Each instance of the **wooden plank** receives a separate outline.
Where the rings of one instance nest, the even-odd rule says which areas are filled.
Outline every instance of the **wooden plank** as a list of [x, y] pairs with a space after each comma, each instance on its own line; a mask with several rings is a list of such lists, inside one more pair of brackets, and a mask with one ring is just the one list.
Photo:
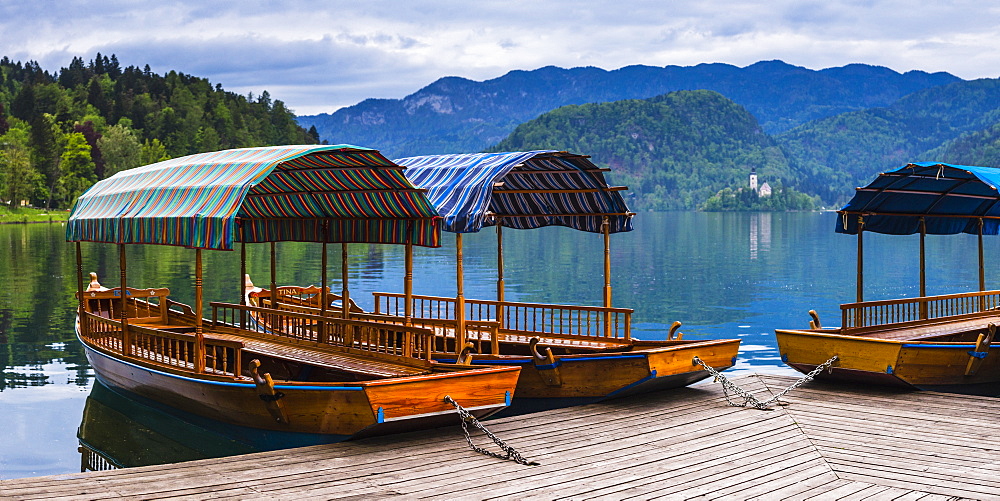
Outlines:
[[849, 483], [839, 485], [825, 492], [817, 493], [809, 498], [812, 501], [832, 501], [839, 500], [875, 485], [870, 483], [861, 481], [849, 481]]
[[894, 501], [898, 500], [904, 496], [921, 496], [927, 494], [909, 489], [905, 489], [893, 487], [885, 487], [882, 491], [870, 496], [862, 498], [865, 501]]
[[830, 482], [825, 476], [817, 482], [813, 483], [807, 480], [803, 482], [805, 489], [800, 492], [796, 492], [789, 494], [782, 492], [776, 492], [775, 499], [778, 499], [782, 494], [787, 496], [779, 499], [782, 501], [799, 501], [808, 499], [810, 500], [821, 494], [848, 486], [858, 482], [836, 478]]
[[977, 485], [971, 482], [955, 481], [945, 478], [935, 478], [925, 479], [917, 476], [887, 471], [878, 472], [874, 471], [867, 465], [839, 464], [834, 467], [841, 478], [864, 481], [868, 482], [873, 480], [883, 485], [921, 490], [929, 493], [968, 497], [974, 499], [981, 499], [985, 497], [1000, 497], [1000, 489]]
[[840, 501], [860, 501], [879, 494], [888, 489], [888, 487], [880, 485], [874, 484], [861, 490], [840, 498]]

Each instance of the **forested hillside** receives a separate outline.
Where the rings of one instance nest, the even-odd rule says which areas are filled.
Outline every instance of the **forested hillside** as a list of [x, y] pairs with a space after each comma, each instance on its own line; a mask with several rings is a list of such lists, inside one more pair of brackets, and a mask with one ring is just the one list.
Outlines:
[[562, 149], [590, 155], [599, 165], [611, 167], [610, 181], [629, 186], [630, 207], [641, 210], [689, 210], [698, 208], [711, 196], [725, 188], [733, 188], [745, 185], [751, 168], [755, 168], [762, 181], [781, 184], [795, 179], [786, 159], [775, 143], [762, 129], [753, 116], [739, 105], [713, 91], [680, 91], [645, 100], [631, 100], [563, 107], [518, 126], [510, 136], [490, 150], [497, 151], [513, 151], [539, 149]]
[[318, 142], [318, 135], [299, 126], [282, 101], [272, 100], [266, 91], [257, 97], [237, 95], [205, 79], [172, 71], [164, 75], [153, 74], [149, 67], [121, 66], [116, 57], [98, 55], [88, 63], [77, 57], [55, 74], [44, 70], [35, 62], [14, 62], [5, 57], [0, 60], [0, 203], [16, 205], [25, 200], [36, 206], [67, 209], [79, 194], [95, 182], [121, 170], [192, 153], [230, 148], [284, 144], [313, 144]]
[[1000, 121], [986, 129], [965, 134], [925, 154], [928, 159], [943, 159], [948, 162], [957, 164], [1000, 167]]
[[755, 116], [765, 132], [774, 133], [787, 130], [812, 120], [851, 111], [889, 105], [901, 97], [916, 91], [957, 81], [958, 77], [945, 73], [908, 72], [901, 74], [884, 67], [856, 64], [816, 71], [776, 61], [764, 61], [742, 68], [726, 64], [702, 64], [690, 67], [630, 66], [611, 71], [590, 67], [568, 69], [547, 67], [531, 71], [514, 71], [495, 79], [479, 82], [457, 77], [442, 78], [402, 99], [370, 99], [330, 114], [299, 117], [299, 124], [316, 127], [321, 138], [333, 143], [345, 143], [376, 147], [392, 157], [423, 154], [479, 151], [503, 139], [520, 124], [561, 106], [653, 97], [677, 90], [714, 90], [743, 106]]
[[818, 194], [829, 203], [841, 204], [853, 195], [853, 187], [864, 185], [876, 174], [911, 162], [934, 161], [1000, 166], [997, 160], [997, 126], [1000, 121], [1000, 79], [983, 79], [960, 82], [916, 92], [887, 107], [847, 113], [809, 123], [774, 137], [787, 156], [798, 179], [798, 186], [808, 187], [810, 193]]

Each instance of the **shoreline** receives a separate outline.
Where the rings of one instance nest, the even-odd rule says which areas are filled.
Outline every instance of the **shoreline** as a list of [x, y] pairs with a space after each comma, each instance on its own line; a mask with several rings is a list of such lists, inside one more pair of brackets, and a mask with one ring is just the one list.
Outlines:
[[0, 225], [26, 224], [45, 224], [64, 223], [69, 220], [63, 219], [51, 219], [47, 221], [4, 221], [0, 220]]

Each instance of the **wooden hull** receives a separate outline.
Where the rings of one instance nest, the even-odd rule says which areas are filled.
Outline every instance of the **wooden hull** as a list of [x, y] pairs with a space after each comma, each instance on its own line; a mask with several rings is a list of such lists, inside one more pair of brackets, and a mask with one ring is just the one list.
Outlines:
[[973, 394], [1000, 395], [1000, 346], [992, 345], [973, 374], [966, 375], [971, 355], [976, 349], [975, 343], [879, 339], [860, 336], [842, 335], [835, 329], [822, 330], [776, 330], [777, 343], [783, 361], [800, 372], [807, 373], [833, 356], [839, 356], [831, 370], [817, 375], [818, 379]]
[[429, 428], [456, 423], [458, 419], [452, 406], [443, 400], [445, 395], [450, 395], [477, 417], [486, 417], [504, 408], [509, 403], [517, 377], [517, 370], [476, 370], [348, 383], [311, 383], [277, 382], [274, 389], [284, 394], [282, 400], [288, 423], [277, 422], [260, 398], [256, 386], [250, 381], [188, 373], [138, 360], [126, 359], [80, 340], [98, 379], [106, 386], [186, 412], [218, 421], [253, 428], [286, 432], [330, 435], [340, 439]]
[[[510, 408], [503, 411], [501, 416], [590, 403], [608, 399], [685, 386], [709, 377], [709, 373], [692, 361], [696, 356], [718, 370], [723, 370], [735, 365], [739, 344], [738, 340], [725, 340], [668, 342], [661, 343], [637, 341], [631, 350], [618, 352], [581, 353], [557, 356], [555, 365], [535, 360], [530, 356], [502, 355], [473, 355], [473, 363], [479, 365], [520, 367], [521, 371], [517, 383], [516, 396]], [[441, 354], [435, 358], [442, 361], [454, 361], [454, 355]]]

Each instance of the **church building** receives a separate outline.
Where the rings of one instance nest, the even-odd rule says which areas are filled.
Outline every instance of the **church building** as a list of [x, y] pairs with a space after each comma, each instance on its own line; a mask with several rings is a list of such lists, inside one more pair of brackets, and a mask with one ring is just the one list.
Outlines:
[[755, 167], [751, 167], [751, 172], [749, 178], [749, 185], [750, 189], [756, 191], [759, 197], [766, 197], [772, 195], [772, 189], [766, 181], [758, 187], [758, 180]]

